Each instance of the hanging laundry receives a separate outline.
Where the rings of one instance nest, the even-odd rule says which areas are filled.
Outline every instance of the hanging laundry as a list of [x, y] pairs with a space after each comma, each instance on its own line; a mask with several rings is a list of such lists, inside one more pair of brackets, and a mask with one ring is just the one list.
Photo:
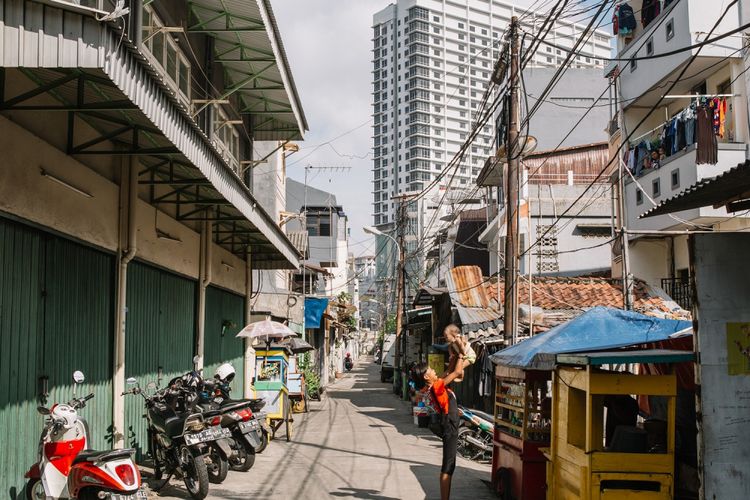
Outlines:
[[714, 98], [709, 101], [709, 107], [712, 111], [712, 122], [714, 134], [718, 135], [720, 127], [720, 104], [718, 98]]
[[644, 28], [648, 26], [660, 13], [660, 0], [643, 0], [641, 11], [641, 21]]
[[724, 138], [726, 130], [726, 120], [727, 102], [726, 98], [721, 98], [718, 105], [719, 113], [719, 124], [718, 135], [720, 138]]
[[613, 15], [613, 24], [615, 27], [614, 33], [623, 36], [627, 36], [632, 35], [636, 27], [636, 18], [632, 7], [626, 2], [615, 7], [615, 12]]
[[612, 18], [612, 22], [613, 32], [614, 35], [618, 35], [619, 31], [619, 10], [621, 6], [617, 5], [614, 10]]
[[704, 106], [697, 108], [696, 133], [697, 143], [696, 164], [716, 164], [718, 161], [718, 144], [713, 125], [713, 111], [710, 107]]

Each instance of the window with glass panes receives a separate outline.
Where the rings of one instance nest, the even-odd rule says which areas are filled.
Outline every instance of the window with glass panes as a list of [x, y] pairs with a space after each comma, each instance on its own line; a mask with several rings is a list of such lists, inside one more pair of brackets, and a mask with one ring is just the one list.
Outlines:
[[143, 11], [142, 38], [142, 45], [149, 57], [150, 61], [162, 69], [167, 83], [176, 93], [187, 107], [190, 103], [190, 64], [173, 38], [171, 33], [167, 31], [164, 24], [150, 6], [144, 6]]
[[223, 157], [232, 168], [239, 172], [239, 133], [234, 125], [230, 123], [227, 115], [220, 105], [213, 105], [213, 134], [212, 138], [215, 142], [217, 148]]

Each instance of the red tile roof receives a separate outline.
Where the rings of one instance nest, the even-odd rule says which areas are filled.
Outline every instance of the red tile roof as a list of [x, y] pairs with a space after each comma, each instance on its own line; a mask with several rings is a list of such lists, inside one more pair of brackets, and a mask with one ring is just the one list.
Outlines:
[[[533, 277], [532, 292], [532, 305], [548, 311], [579, 310], [597, 306], [605, 306], [622, 308], [624, 303], [621, 280], [598, 277]], [[684, 310], [661, 290], [653, 288], [641, 280], [636, 280], [633, 287], [634, 301], [634, 310], [649, 315], [684, 319], [689, 318], [690, 313]], [[528, 304], [528, 279], [520, 278], [519, 304]], [[497, 281], [493, 279], [487, 283], [487, 293], [492, 299], [497, 299], [498, 295]], [[504, 289], [501, 285], [500, 295], [501, 303], [504, 296]]]

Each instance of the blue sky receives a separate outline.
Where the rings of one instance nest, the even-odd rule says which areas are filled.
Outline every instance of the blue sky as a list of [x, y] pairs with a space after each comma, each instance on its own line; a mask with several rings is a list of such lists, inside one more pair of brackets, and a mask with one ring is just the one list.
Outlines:
[[[334, 193], [349, 216], [351, 232], [350, 250], [355, 256], [373, 252], [372, 239], [362, 232], [361, 227], [372, 224], [371, 163], [371, 33], [372, 15], [392, 2], [387, 0], [271, 0], [310, 129], [304, 141], [300, 142], [300, 151], [289, 158], [287, 174], [293, 179], [304, 181], [304, 165], [331, 167], [351, 167], [348, 172], [315, 172], [310, 175], [310, 185]], [[519, 0], [517, 5], [530, 5], [533, 0]], [[330, 144], [320, 145], [335, 138]]]

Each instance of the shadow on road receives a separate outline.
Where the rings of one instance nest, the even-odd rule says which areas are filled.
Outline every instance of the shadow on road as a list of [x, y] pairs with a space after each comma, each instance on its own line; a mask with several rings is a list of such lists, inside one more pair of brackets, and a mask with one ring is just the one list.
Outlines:
[[349, 487], [345, 488], [341, 488], [337, 491], [328, 492], [331, 497], [343, 497], [376, 500], [401, 500], [395, 497], [380, 495], [380, 492], [375, 490], [352, 488]]

